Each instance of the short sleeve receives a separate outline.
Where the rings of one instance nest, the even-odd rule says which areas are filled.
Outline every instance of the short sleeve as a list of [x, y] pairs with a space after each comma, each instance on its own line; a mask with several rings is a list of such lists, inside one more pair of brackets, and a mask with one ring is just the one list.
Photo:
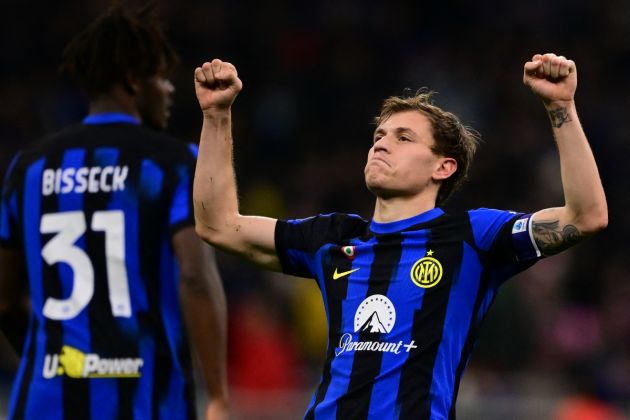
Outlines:
[[2, 188], [2, 193], [0, 205], [0, 244], [6, 248], [15, 248], [19, 246], [18, 205], [17, 189], [15, 187], [17, 181], [16, 176], [16, 165], [20, 154], [15, 156], [6, 172]]
[[194, 212], [192, 204], [192, 190], [197, 152], [196, 146], [190, 145], [187, 149], [186, 158], [176, 164], [175, 172], [177, 178], [174, 192], [169, 211], [169, 226], [172, 234], [185, 227], [194, 226]]
[[349, 239], [360, 235], [365, 232], [367, 221], [356, 215], [333, 213], [303, 219], [287, 220], [278, 220], [275, 230], [275, 241], [276, 251], [284, 273], [301, 277], [314, 277], [317, 252], [326, 244], [339, 244]]
[[526, 214], [510, 211], [490, 209], [477, 209], [469, 212], [471, 222], [476, 245], [489, 256], [488, 260], [494, 264], [507, 263], [519, 264], [526, 263], [530, 264], [542, 257], [532, 234], [532, 214]]

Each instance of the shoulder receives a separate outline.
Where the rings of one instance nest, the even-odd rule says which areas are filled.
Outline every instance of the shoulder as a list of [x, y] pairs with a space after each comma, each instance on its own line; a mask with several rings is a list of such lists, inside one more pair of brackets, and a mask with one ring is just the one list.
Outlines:
[[502, 224], [523, 213], [510, 210], [505, 210], [489, 208], [477, 208], [475, 209], [467, 210], [466, 213], [472, 225], [489, 225], [498, 223]]
[[170, 162], [185, 162], [190, 164], [195, 162], [198, 154], [198, 148], [196, 144], [175, 137], [170, 134], [156, 131], [149, 128], [143, 127], [146, 135], [150, 137], [150, 140], [145, 142], [148, 148], [152, 149], [156, 155]]
[[322, 214], [302, 219], [294, 219], [285, 221], [289, 224], [306, 226], [309, 225], [316, 229], [323, 231], [329, 231], [344, 236], [356, 234], [364, 232], [368, 222], [359, 215], [354, 214], [336, 213], [330, 213]]
[[366, 232], [368, 224], [366, 220], [359, 216], [354, 214], [336, 213], [327, 213], [302, 219], [278, 220], [276, 227], [276, 236], [282, 238], [291, 243], [308, 242], [312, 247], [317, 248], [325, 243], [337, 243], [344, 242], [352, 238], [363, 236]]
[[515, 211], [486, 208], [478, 208], [476, 209], [468, 210], [467, 213], [470, 223], [475, 243], [482, 249], [487, 250], [492, 246], [500, 232], [506, 228], [510, 228], [519, 217], [524, 214]]

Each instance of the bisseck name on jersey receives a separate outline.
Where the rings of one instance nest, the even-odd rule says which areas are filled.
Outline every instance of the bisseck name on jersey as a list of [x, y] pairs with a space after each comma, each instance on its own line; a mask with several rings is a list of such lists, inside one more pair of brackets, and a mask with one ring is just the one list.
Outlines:
[[92, 167], [45, 169], [42, 175], [42, 195], [47, 196], [54, 194], [114, 192], [124, 190], [128, 172], [128, 166], [94, 166]]

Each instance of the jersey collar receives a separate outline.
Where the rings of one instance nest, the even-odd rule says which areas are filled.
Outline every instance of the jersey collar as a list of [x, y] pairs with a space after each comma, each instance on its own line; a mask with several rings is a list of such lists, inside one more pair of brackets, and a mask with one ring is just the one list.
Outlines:
[[373, 220], [371, 221], [370, 228], [371, 231], [377, 234], [385, 234], [398, 232], [415, 225], [427, 222], [440, 216], [445, 213], [441, 208], [437, 207], [415, 216], [405, 219], [393, 222], [385, 223], [379, 223]]
[[105, 113], [91, 114], [84, 118], [82, 122], [85, 125], [97, 125], [108, 124], [123, 123], [136, 125], [140, 125], [140, 121], [135, 117], [128, 114], [123, 113], [119, 112], [107, 112]]

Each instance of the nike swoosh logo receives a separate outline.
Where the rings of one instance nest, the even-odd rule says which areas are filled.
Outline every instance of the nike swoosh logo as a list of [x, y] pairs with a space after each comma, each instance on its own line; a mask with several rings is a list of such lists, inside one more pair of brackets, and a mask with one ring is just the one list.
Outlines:
[[335, 268], [335, 270], [333, 274], [333, 280], [336, 280], [340, 278], [348, 275], [359, 270], [361, 268], [352, 269], [354, 270], [349, 270], [344, 272], [338, 273], [337, 268]]

